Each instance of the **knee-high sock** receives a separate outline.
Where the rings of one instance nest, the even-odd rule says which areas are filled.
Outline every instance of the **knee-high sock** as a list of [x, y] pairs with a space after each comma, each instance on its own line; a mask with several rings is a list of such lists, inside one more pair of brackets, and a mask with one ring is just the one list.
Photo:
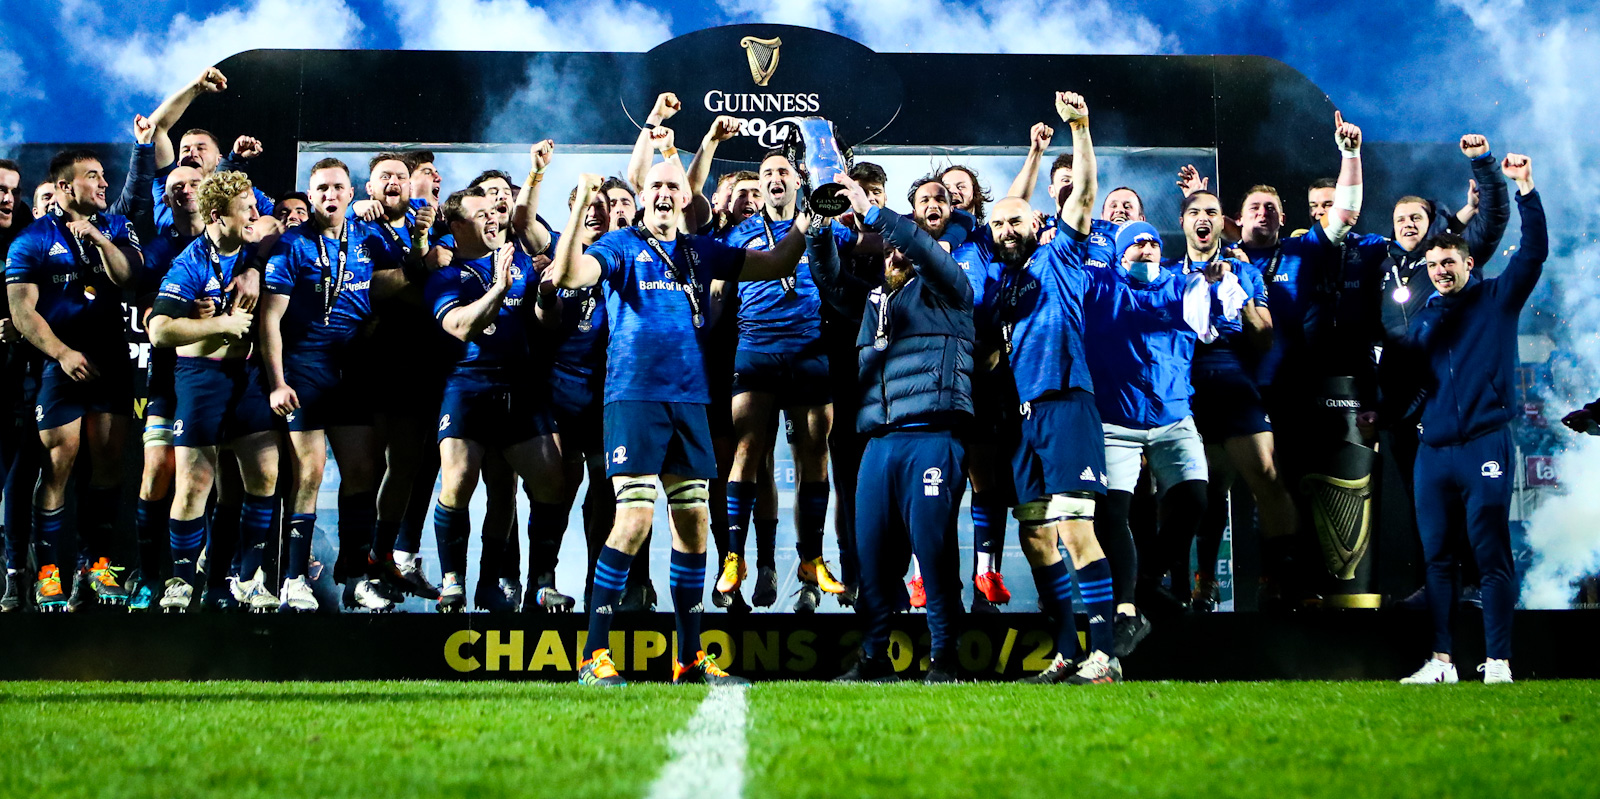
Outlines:
[[744, 557], [746, 537], [759, 488], [756, 482], [741, 482], [729, 480], [727, 490], [728, 528], [730, 552]]
[[530, 497], [529, 501], [528, 530], [529, 540], [528, 563], [529, 578], [535, 581], [544, 580], [546, 575], [552, 575], [557, 568], [559, 550], [568, 525], [568, 514], [562, 504], [536, 502]]
[[64, 519], [64, 507], [47, 510], [34, 506], [33, 523], [35, 535], [34, 547], [35, 561], [40, 568], [49, 565], [61, 566], [58, 560], [58, 547], [60, 534]]
[[1114, 595], [1111, 569], [1107, 559], [1101, 558], [1085, 565], [1077, 571], [1080, 592], [1089, 620], [1089, 652], [1100, 651], [1112, 655], [1114, 635], [1113, 628]]
[[677, 661], [686, 665], [693, 662], [701, 648], [700, 633], [706, 577], [706, 554], [681, 552], [673, 548], [670, 558], [669, 588], [673, 603], [673, 612], [677, 630]]
[[242, 505], [224, 505], [219, 503], [214, 509], [208, 531], [206, 547], [207, 575], [207, 587], [218, 588], [224, 585], [234, 560], [240, 536]]
[[829, 499], [829, 482], [825, 481], [802, 482], [798, 485], [796, 498], [797, 528], [797, 550], [802, 561], [809, 561], [822, 556], [823, 540], [823, 533], [826, 523]]
[[1221, 543], [1230, 521], [1231, 506], [1228, 488], [1208, 485], [1208, 495], [1205, 515], [1197, 537], [1196, 549], [1197, 573], [1202, 579], [1215, 579], [1218, 555]]
[[171, 558], [166, 532], [170, 515], [172, 497], [170, 491], [166, 498], [155, 500], [138, 499], [135, 514], [135, 533], [137, 539], [141, 573], [146, 584], [160, 585], [161, 575]]
[[[1173, 568], [1173, 588], [1179, 589], [1188, 584], [1190, 577], [1190, 550], [1205, 517], [1207, 504], [1207, 482], [1203, 480], [1187, 480], [1169, 488], [1161, 498], [1159, 531], [1158, 537], [1163, 554], [1155, 568]], [[1182, 596], [1187, 596], [1187, 591], [1182, 591]]]
[[287, 550], [288, 563], [283, 568], [285, 580], [306, 576], [310, 561], [315, 530], [316, 518], [315, 514], [290, 514], [288, 525], [289, 540]]
[[1005, 505], [996, 503], [991, 492], [974, 491], [971, 498], [970, 514], [973, 526], [974, 552], [974, 574], [1000, 571], [1006, 528]]
[[770, 519], [754, 519], [752, 523], [756, 534], [757, 553], [756, 558], [757, 567], [775, 568], [775, 548], [777, 528], [779, 523], [777, 518]]
[[169, 523], [169, 541], [172, 552], [174, 577], [181, 579], [193, 586], [195, 582], [197, 562], [205, 540], [206, 532], [206, 520], [203, 515], [194, 519], [188, 520], [171, 519]]
[[275, 498], [270, 496], [257, 496], [246, 493], [240, 516], [240, 577], [245, 580], [254, 580], [257, 572], [262, 567], [268, 539], [273, 528], [273, 520], [276, 503]]
[[596, 651], [609, 648], [609, 634], [615, 610], [627, 581], [633, 557], [619, 550], [607, 546], [602, 549], [596, 565], [592, 595], [592, 605], [587, 608], [589, 621], [587, 637], [581, 659], [590, 659]]
[[399, 521], [399, 525], [393, 549], [414, 554], [420, 551], [423, 530], [433, 499], [433, 491], [437, 477], [437, 468], [421, 470], [413, 482], [412, 487], [404, 513]]
[[108, 486], [89, 486], [80, 490], [78, 522], [80, 557], [80, 566], [88, 565], [101, 557], [109, 557], [113, 544], [113, 528], [116, 514], [119, 507], [120, 485]]
[[1129, 523], [1129, 516], [1133, 495], [1125, 491], [1111, 491], [1096, 500], [1094, 525], [1096, 537], [1104, 550], [1114, 577], [1115, 604], [1134, 604], [1139, 564], [1138, 550]]
[[730, 550], [727, 507], [727, 480], [719, 478], [709, 480], [709, 506], [710, 528], [714, 544], [718, 553], [717, 562], [721, 562]]
[[639, 550], [633, 557], [627, 581], [627, 587], [641, 587], [645, 585], [653, 585], [650, 576], [650, 549], [653, 542], [653, 532], [646, 536]]
[[371, 545], [375, 535], [377, 491], [373, 490], [340, 494], [338, 498], [339, 519], [338, 524], [339, 546], [339, 558], [357, 561], [364, 566], [365, 560], [363, 549]]
[[1075, 615], [1073, 611], [1072, 593], [1073, 579], [1064, 559], [1051, 565], [1033, 568], [1033, 575], [1039, 595], [1048, 615], [1053, 615], [1055, 623], [1055, 642], [1057, 654], [1070, 660], [1076, 660], [1079, 650]]
[[465, 550], [470, 533], [470, 518], [467, 508], [451, 508], [441, 502], [434, 507], [434, 527], [441, 571], [445, 573], [454, 573], [464, 578], [465, 558]]

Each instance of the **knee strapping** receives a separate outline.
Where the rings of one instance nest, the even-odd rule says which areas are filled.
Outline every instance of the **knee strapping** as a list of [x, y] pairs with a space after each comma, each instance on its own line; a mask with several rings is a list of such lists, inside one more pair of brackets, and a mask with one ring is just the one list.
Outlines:
[[709, 500], [709, 481], [704, 479], [689, 479], [667, 487], [667, 492], [669, 509], [673, 511], [681, 511], [692, 510], [696, 508], [707, 508]]
[[1024, 503], [1016, 508], [1013, 514], [1022, 527], [1031, 528], [1068, 521], [1090, 521], [1094, 519], [1095, 502], [1092, 496], [1084, 492], [1066, 492]]
[[160, 446], [173, 446], [175, 439], [175, 434], [171, 422], [164, 420], [160, 421], [147, 421], [142, 434], [143, 447]]
[[618, 508], [653, 508], [658, 494], [657, 488], [653, 480], [631, 480], [621, 483], [616, 490], [616, 503]]

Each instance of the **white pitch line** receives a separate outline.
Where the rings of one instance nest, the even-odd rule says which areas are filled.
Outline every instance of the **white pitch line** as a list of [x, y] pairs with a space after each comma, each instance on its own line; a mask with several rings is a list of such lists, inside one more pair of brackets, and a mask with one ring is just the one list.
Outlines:
[[710, 796], [737, 798], [742, 795], [746, 754], [747, 687], [713, 687], [684, 728], [670, 735], [667, 742], [671, 758], [647, 793], [648, 799], [685, 799]]

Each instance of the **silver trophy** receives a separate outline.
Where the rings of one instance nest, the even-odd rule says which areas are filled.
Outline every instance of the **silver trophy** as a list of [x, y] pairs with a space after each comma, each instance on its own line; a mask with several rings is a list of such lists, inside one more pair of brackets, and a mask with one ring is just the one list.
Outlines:
[[849, 209], [849, 199], [838, 195], [843, 188], [839, 178], [847, 175], [851, 164], [839, 148], [832, 122], [822, 117], [803, 117], [789, 123], [784, 148], [790, 160], [800, 171], [805, 195], [812, 210], [823, 217], [834, 217]]

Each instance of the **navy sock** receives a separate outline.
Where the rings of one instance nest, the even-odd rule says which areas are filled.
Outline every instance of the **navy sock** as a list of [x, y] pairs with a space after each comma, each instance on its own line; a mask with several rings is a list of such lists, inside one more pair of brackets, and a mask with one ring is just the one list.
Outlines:
[[1034, 577], [1041, 599], [1051, 607], [1056, 616], [1055, 642], [1057, 653], [1068, 659], [1076, 659], [1079, 650], [1075, 616], [1073, 612], [1072, 593], [1073, 579], [1064, 559], [1048, 566], [1033, 568]]
[[35, 506], [33, 513], [33, 524], [35, 533], [34, 552], [36, 564], [41, 568], [48, 565], [60, 566], [57, 557], [57, 550], [60, 534], [64, 519], [64, 507], [51, 510], [45, 510]]
[[971, 501], [970, 514], [973, 527], [974, 555], [985, 554], [990, 557], [989, 571], [1000, 571], [1005, 531], [1005, 509], [1003, 505], [996, 506], [992, 504], [992, 493], [974, 491]]
[[188, 520], [171, 519], [169, 523], [169, 539], [173, 560], [173, 576], [193, 585], [195, 581], [197, 562], [206, 536], [206, 520], [203, 515], [194, 519]]
[[779, 522], [775, 517], [771, 519], [754, 519], [753, 524], [756, 532], [757, 554], [757, 567], [775, 567], [775, 548], [777, 529]]
[[796, 504], [798, 528], [797, 533], [797, 549], [802, 561], [809, 561], [822, 556], [823, 536], [827, 518], [829, 499], [829, 483], [825, 481], [801, 482], [797, 487]]
[[564, 506], [560, 504], [538, 502], [529, 498], [528, 532], [529, 540], [528, 563], [529, 576], [536, 580], [555, 571], [561, 542], [567, 529], [568, 515]]
[[356, 559], [364, 569], [365, 563], [365, 553], [361, 550], [370, 545], [375, 536], [377, 491], [364, 491], [347, 494], [341, 493], [338, 499], [339, 518], [338, 522], [339, 556], [346, 559]]
[[730, 551], [743, 557], [745, 552], [745, 545], [749, 523], [759, 485], [753, 482], [738, 482], [729, 480], [727, 488], [727, 502], [729, 545]]
[[672, 597], [674, 617], [678, 633], [677, 656], [678, 663], [686, 665], [693, 663], [700, 650], [700, 632], [706, 576], [707, 557], [705, 553], [688, 553], [672, 549], [670, 557], [669, 589]]
[[314, 514], [290, 514], [288, 526], [288, 562], [284, 567], [285, 580], [305, 576], [309, 568], [316, 518]]
[[158, 500], [138, 499], [135, 516], [135, 531], [138, 547], [141, 573], [146, 584], [159, 584], [161, 574], [171, 557], [167, 542], [167, 528], [170, 515], [171, 497], [170, 493], [166, 498]]
[[392, 558], [401, 529], [402, 525], [400, 521], [379, 519], [375, 522], [371, 556], [374, 561], [380, 561]]
[[445, 505], [441, 502], [434, 507], [434, 528], [441, 570], [445, 573], [453, 573], [464, 576], [465, 560], [465, 549], [470, 533], [470, 517], [467, 509], [456, 509]]
[[262, 497], [246, 494], [240, 517], [240, 577], [245, 580], [252, 580], [263, 563], [266, 545], [273, 526], [273, 519], [276, 501], [272, 496]]
[[405, 510], [399, 522], [398, 533], [393, 546], [394, 549], [415, 554], [420, 551], [424, 527], [429, 515], [437, 473], [436, 469], [419, 473], [413, 483]]
[[1089, 618], [1089, 652], [1100, 651], [1109, 656], [1113, 653], [1113, 625], [1114, 601], [1113, 582], [1109, 561], [1102, 557], [1078, 569], [1080, 593]]
[[609, 634], [615, 609], [626, 584], [633, 556], [607, 546], [601, 550], [595, 569], [591, 603], [588, 607], [589, 623], [585, 649], [579, 658], [583, 660], [590, 659], [596, 651], [609, 648]]
[[81, 559], [80, 566], [87, 565], [99, 558], [110, 556], [113, 539], [113, 523], [120, 504], [120, 486], [97, 487], [92, 485], [80, 490], [78, 505], [78, 524]]
[[206, 544], [207, 582], [209, 587], [216, 588], [223, 586], [234, 562], [240, 536], [242, 507], [238, 505], [218, 505], [214, 508]]

